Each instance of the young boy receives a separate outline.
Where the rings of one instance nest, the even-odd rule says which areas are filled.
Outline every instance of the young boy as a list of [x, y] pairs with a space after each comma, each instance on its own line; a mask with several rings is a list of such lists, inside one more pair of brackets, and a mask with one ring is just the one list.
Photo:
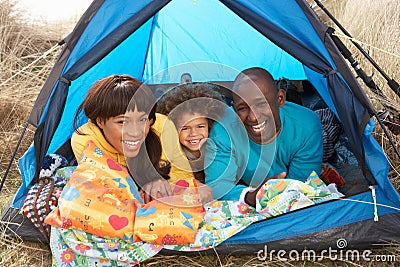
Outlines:
[[204, 144], [208, 137], [209, 131], [212, 127], [213, 121], [220, 119], [223, 115], [226, 106], [223, 102], [222, 96], [219, 92], [220, 86], [209, 83], [186, 83], [178, 86], [169, 91], [162, 97], [158, 103], [158, 112], [167, 115], [173, 121], [178, 132], [180, 145], [191, 166], [193, 174], [198, 181], [204, 183]]

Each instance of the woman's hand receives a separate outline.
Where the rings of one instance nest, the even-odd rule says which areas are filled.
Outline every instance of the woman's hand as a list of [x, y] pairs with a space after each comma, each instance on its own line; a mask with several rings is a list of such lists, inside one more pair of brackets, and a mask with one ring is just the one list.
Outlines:
[[171, 186], [167, 180], [160, 179], [153, 181], [146, 184], [141, 188], [144, 192], [144, 202], [145, 204], [149, 202], [154, 199], [162, 197], [171, 196], [172, 194]]
[[197, 182], [198, 190], [200, 198], [199, 200], [203, 205], [211, 201], [213, 196], [212, 190], [209, 186], [202, 183], [198, 181]]
[[258, 192], [267, 181], [271, 179], [282, 179], [286, 177], [286, 172], [283, 172], [279, 174], [271, 177], [266, 178], [254, 191], [248, 192], [246, 193], [245, 198], [245, 202], [249, 205], [253, 207], [256, 207], [256, 196]]

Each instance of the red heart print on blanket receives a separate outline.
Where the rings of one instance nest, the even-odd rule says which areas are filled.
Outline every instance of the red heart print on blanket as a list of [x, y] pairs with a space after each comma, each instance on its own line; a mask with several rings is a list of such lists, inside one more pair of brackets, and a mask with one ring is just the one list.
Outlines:
[[176, 239], [172, 236], [168, 234], [166, 234], [162, 240], [162, 243], [168, 245], [176, 245], [177, 243]]
[[120, 165], [115, 162], [115, 161], [111, 159], [107, 159], [107, 163], [108, 167], [112, 170], [121, 171], [122, 169]]
[[115, 230], [119, 230], [123, 228], [128, 225], [129, 222], [127, 218], [125, 217], [120, 217], [116, 215], [111, 215], [108, 220], [110, 224]]

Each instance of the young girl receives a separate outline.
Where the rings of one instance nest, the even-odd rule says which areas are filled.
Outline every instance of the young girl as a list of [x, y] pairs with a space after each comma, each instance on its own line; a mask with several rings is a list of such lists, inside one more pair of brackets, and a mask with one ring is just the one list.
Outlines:
[[[156, 106], [156, 101], [150, 89], [136, 79], [126, 75], [114, 75], [99, 80], [89, 90], [85, 99], [78, 108], [74, 121], [75, 128], [77, 128], [79, 114], [83, 111], [89, 121], [77, 129], [71, 139], [71, 146], [78, 162], [89, 139], [93, 141], [95, 145], [114, 159], [120, 164], [127, 167], [126, 158], [129, 158], [130, 171], [136, 182], [142, 187], [150, 181], [163, 196], [172, 194], [170, 188], [166, 182], [158, 178], [168, 178], [169, 167], [160, 168], [159, 163], [162, 149], [158, 136], [151, 127], [156, 120], [155, 110]], [[138, 163], [140, 160], [140, 168]]]
[[[77, 115], [82, 109], [88, 119], [87, 123], [78, 128], [72, 137], [71, 143], [78, 165], [64, 188], [59, 201], [59, 206], [46, 217], [45, 222], [51, 226], [50, 246], [53, 254], [53, 266], [123, 266], [142, 261], [158, 252], [151, 244], [188, 244], [194, 241], [196, 231], [204, 215], [204, 209], [193, 197], [192, 206], [181, 206], [178, 198], [171, 198], [173, 202], [168, 202], [168, 197], [163, 200], [154, 200], [144, 205], [137, 186], [147, 185], [157, 188], [160, 197], [172, 195], [171, 185], [163, 178], [168, 178], [168, 167], [160, 169], [159, 164], [162, 153], [160, 140], [151, 127], [156, 120], [155, 109], [155, 100], [151, 90], [137, 80], [127, 75], [114, 75], [99, 80], [89, 90], [85, 99], [78, 109]], [[194, 196], [195, 191], [182, 195], [181, 199], [188, 200], [187, 196]], [[174, 219], [172, 224], [164, 218], [166, 214]], [[181, 211], [192, 219], [189, 223], [186, 217], [179, 216]], [[76, 114], [75, 125], [79, 119]], [[179, 237], [173, 234], [180, 233]], [[138, 242], [143, 240], [149, 243]]]
[[208, 137], [209, 131], [214, 121], [221, 118], [226, 107], [223, 103], [221, 94], [219, 93], [220, 87], [217, 85], [209, 83], [186, 83], [178, 86], [171, 90], [162, 97], [158, 103], [158, 112], [167, 115], [174, 123], [178, 131], [181, 147], [191, 165], [195, 178], [202, 183], [204, 183], [204, 144]]

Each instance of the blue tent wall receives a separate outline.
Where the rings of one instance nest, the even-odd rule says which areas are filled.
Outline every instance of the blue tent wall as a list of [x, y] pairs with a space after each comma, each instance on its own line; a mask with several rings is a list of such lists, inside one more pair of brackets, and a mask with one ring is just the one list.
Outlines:
[[131, 1], [115, 0], [113, 1], [105, 1], [101, 7], [91, 19], [89, 24], [72, 51], [64, 69], [64, 73], [68, 70], [84, 55], [94, 46], [106, 36], [122, 24], [129, 18], [133, 16], [139, 12], [151, 2], [151, 0]]
[[[319, 35], [315, 31], [300, 7], [290, 0], [271, 1], [219, 1], [214, 0], [200, 1], [176, 0], [169, 2], [160, 12], [149, 10], [142, 12], [153, 1], [123, 1], [111, 0], [104, 3], [93, 17], [73, 49], [61, 75], [70, 79], [71, 83], [67, 92], [64, 111], [47, 150], [48, 154], [53, 153], [70, 138], [73, 131], [72, 122], [75, 111], [92, 83], [98, 79], [113, 73], [119, 74], [126, 73], [145, 81], [149, 80], [154, 83], [163, 83], [176, 82], [181, 74], [175, 66], [186, 63], [196, 81], [208, 80], [221, 81], [233, 80], [236, 72], [251, 66], [259, 66], [271, 69], [275, 79], [284, 76], [290, 79], [308, 79], [316, 88], [329, 107], [334, 111], [348, 128], [346, 133], [354, 139], [360, 154], [365, 147], [367, 164], [378, 185], [377, 189], [381, 200], [388, 205], [399, 207], [399, 196], [388, 179], [388, 163], [383, 152], [371, 135], [371, 124], [364, 132], [360, 128], [365, 123], [366, 109], [354, 95], [340, 73], [329, 72], [336, 69], [335, 64]], [[352, 209], [358, 209], [344, 221], [340, 216], [330, 222], [320, 222], [308, 219], [298, 226], [305, 231], [287, 231], [287, 236], [304, 234], [362, 220], [374, 218], [370, 205], [348, 204], [344, 206], [343, 202], [328, 203], [326, 210], [314, 207], [321, 215], [321, 220], [328, 218], [330, 212], [343, 208], [343, 214], [350, 214]], [[31, 147], [19, 161], [23, 184], [15, 199], [14, 206], [20, 208], [28, 186], [35, 174], [35, 162], [34, 151]], [[150, 17], [137, 31], [121, 42], [112, 36], [118, 37], [118, 31], [128, 18], [136, 19], [137, 14]], [[223, 67], [209, 71], [199, 68], [199, 62], [213, 62]], [[100, 44], [108, 38], [118, 46], [110, 52]], [[369, 192], [351, 198], [372, 202]], [[379, 207], [381, 215], [399, 212], [394, 209]], [[55, 98], [50, 98], [46, 108], [41, 115], [41, 122], [45, 121], [51, 101]], [[99, 57], [99, 61], [92, 66], [84, 58]], [[242, 242], [244, 237], [240, 235], [226, 242]], [[278, 217], [284, 222], [291, 223], [291, 216]], [[283, 237], [275, 234], [270, 240]], [[276, 233], [285, 231], [277, 226]], [[309, 212], [300, 210], [297, 215]], [[256, 224], [254, 229], [259, 229], [260, 224]], [[269, 36], [271, 40], [265, 39], [264, 35]], [[270, 222], [266, 222], [266, 226], [270, 226]]]
[[[161, 71], [166, 70], [161, 78], [151, 82], [158, 83], [179, 83], [181, 73], [169, 73], [167, 69], [177, 65], [189, 62], [212, 62], [223, 64], [239, 71], [255, 65], [268, 68], [274, 77], [284, 74], [294, 80], [306, 79], [302, 64], [271, 42], [218, 1], [199, 1], [194, 5], [192, 1], [172, 1], [158, 13], [154, 25], [148, 55], [146, 59], [146, 68], [143, 76], [143, 80], [148, 80]], [[210, 70], [197, 68], [189, 71], [195, 81], [232, 81], [235, 77], [223, 72], [223, 69], [216, 73], [215, 69]]]

